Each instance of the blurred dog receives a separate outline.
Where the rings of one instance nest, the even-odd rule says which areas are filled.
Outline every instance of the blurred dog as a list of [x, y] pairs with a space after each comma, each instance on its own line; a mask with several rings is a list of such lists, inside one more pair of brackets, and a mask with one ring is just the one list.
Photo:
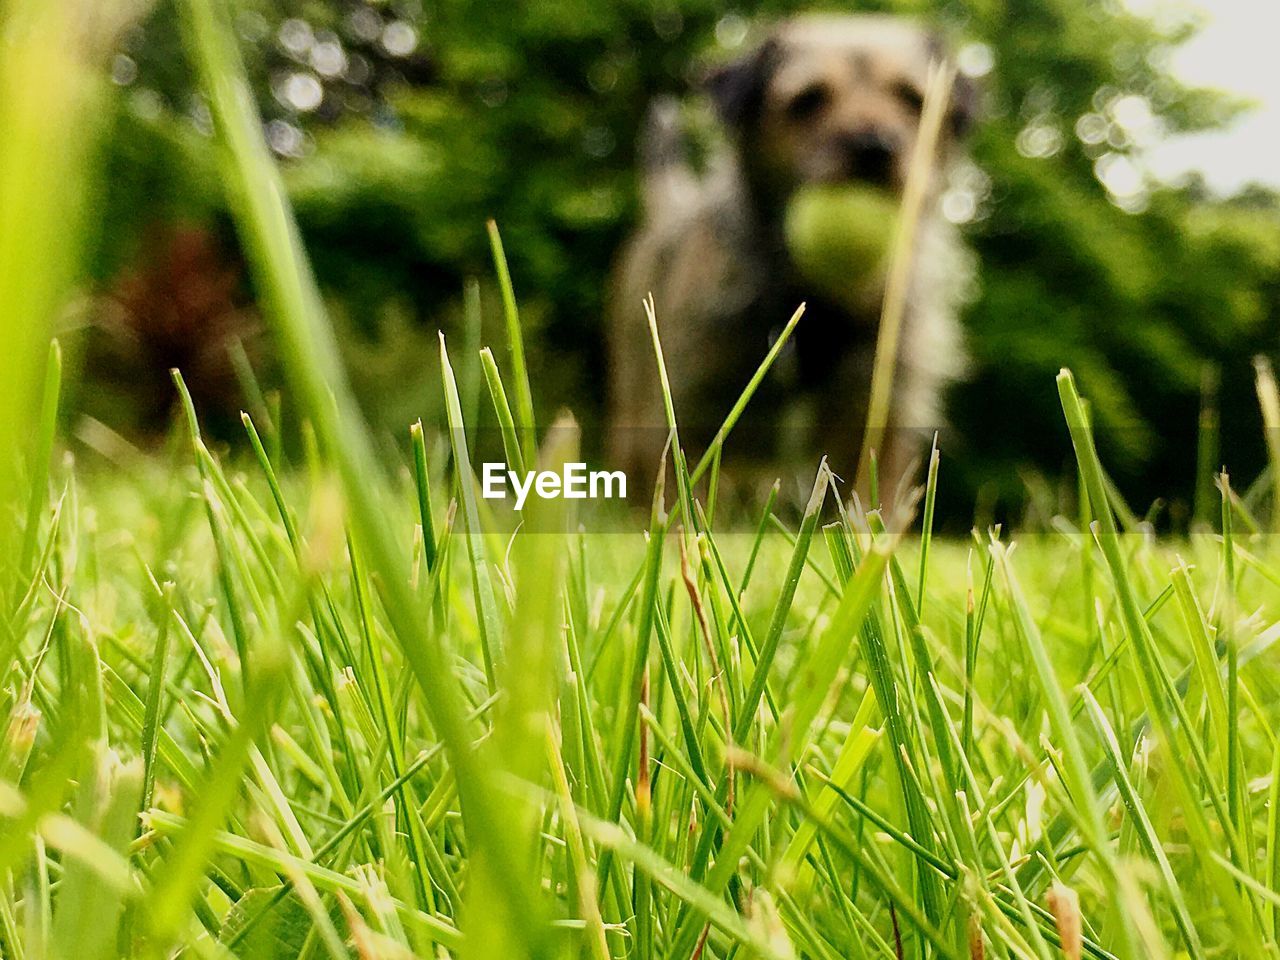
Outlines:
[[[799, 277], [786, 248], [782, 223], [791, 193], [802, 185], [861, 181], [901, 194], [919, 126], [928, 67], [943, 55], [936, 36], [910, 20], [878, 15], [809, 15], [782, 22], [751, 53], [710, 73], [705, 86], [725, 138], [700, 171], [694, 169], [679, 106], [671, 99], [655, 102], [641, 143], [644, 221], [622, 254], [614, 278], [609, 325], [611, 463], [644, 478], [654, 475], [667, 433], [643, 299], [652, 292], [683, 444], [694, 458], [705, 447], [788, 317], [803, 300], [808, 307], [786, 352], [734, 432], [733, 451], [772, 462], [783, 452], [831, 456], [833, 468], [852, 480], [864, 419], [885, 278], [849, 278], [871, 291], [856, 304], [830, 302]], [[896, 371], [889, 436], [880, 442], [882, 489], [890, 490], [919, 451], [919, 440], [940, 426], [939, 390], [964, 367], [956, 313], [964, 260], [957, 236], [938, 210], [940, 171], [935, 173], [918, 233]], [[944, 162], [953, 155], [973, 116], [975, 95], [968, 81], [957, 78], [940, 150]]]

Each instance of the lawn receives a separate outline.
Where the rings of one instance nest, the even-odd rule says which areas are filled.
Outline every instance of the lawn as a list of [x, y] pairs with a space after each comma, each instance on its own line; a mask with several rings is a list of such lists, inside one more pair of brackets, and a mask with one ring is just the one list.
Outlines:
[[[5, 866], [11, 873], [0, 907], [7, 956], [133, 955], [181, 944], [198, 955], [427, 956], [440, 949], [471, 956], [1079, 956], [1271, 955], [1275, 938], [1277, 830], [1274, 818], [1275, 587], [1280, 576], [1263, 533], [1162, 542], [1141, 529], [1116, 533], [1105, 510], [1091, 536], [1063, 517], [1053, 531], [1017, 537], [977, 530], [968, 542], [886, 534], [876, 515], [849, 514], [821, 473], [810, 511], [797, 526], [765, 521], [755, 535], [655, 513], [650, 534], [576, 532], [571, 516], [543, 517], [536, 532], [469, 537], [460, 487], [421, 494], [410, 443], [377, 523], [406, 565], [397, 591], [362, 543], [337, 477], [316, 463], [277, 475], [266, 451], [224, 467], [196, 435], [178, 438], [168, 455], [57, 469], [37, 552], [38, 575], [19, 607], [9, 644], [4, 765]], [[1084, 476], [1102, 482], [1081, 426]]]

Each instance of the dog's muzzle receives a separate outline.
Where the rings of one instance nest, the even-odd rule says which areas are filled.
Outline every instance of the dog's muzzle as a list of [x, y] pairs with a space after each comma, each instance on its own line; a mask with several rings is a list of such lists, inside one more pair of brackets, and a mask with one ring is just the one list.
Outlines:
[[844, 153], [848, 174], [851, 178], [877, 185], [886, 186], [892, 182], [897, 154], [897, 144], [889, 137], [874, 128], [852, 132], [843, 137], [841, 145]]

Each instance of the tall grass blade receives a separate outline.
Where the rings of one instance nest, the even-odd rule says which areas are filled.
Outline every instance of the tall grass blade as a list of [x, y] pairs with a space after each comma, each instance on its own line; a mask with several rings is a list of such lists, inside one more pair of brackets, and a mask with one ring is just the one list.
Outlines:
[[542, 942], [534, 918], [532, 883], [511, 867], [510, 851], [516, 847], [490, 777], [473, 753], [473, 730], [443, 653], [408, 582], [408, 561], [386, 524], [387, 482], [343, 374], [336, 343], [287, 202], [279, 173], [271, 160], [225, 9], [213, 0], [184, 0], [178, 5], [185, 37], [211, 112], [231, 205], [295, 399], [308, 416], [323, 450], [337, 468], [350, 509], [353, 529], [378, 580], [393, 636], [423, 694], [426, 709], [448, 750], [460, 794], [469, 844], [493, 863], [504, 906], [502, 918], [476, 917], [475, 923], [508, 922], [528, 935], [521, 940], [533, 949]]
[[479, 627], [481, 649], [490, 693], [497, 691], [496, 666], [503, 629], [489, 565], [476, 497], [474, 479], [457, 386], [442, 333], [440, 339], [440, 359], [445, 395], [450, 437], [459, 484], [463, 518]]
[[489, 220], [487, 227], [493, 257], [498, 276], [503, 304], [508, 346], [510, 354], [516, 402], [516, 422], [519, 432], [524, 461], [531, 462], [535, 459], [536, 435], [532, 395], [525, 355], [523, 332], [519, 318], [518, 309], [508, 265], [499, 230], [495, 221]]
[[1257, 393], [1262, 414], [1264, 435], [1271, 469], [1272, 488], [1271, 533], [1280, 533], [1280, 393], [1271, 363], [1265, 356], [1256, 356], [1254, 360]]
[[34, 448], [27, 480], [29, 489], [19, 570], [21, 575], [29, 577], [36, 557], [41, 519], [48, 496], [52, 456], [57, 432], [62, 376], [62, 352], [58, 341], [54, 339], [50, 343], [42, 389], [42, 398]]
[[480, 352], [482, 370], [498, 422], [509, 469], [523, 475], [525, 471], [525, 460], [519, 437], [499, 371], [491, 351], [484, 347]]
[[[855, 484], [860, 489], [871, 489], [878, 486], [873, 476], [873, 451], [883, 457], [886, 451], [880, 448], [887, 435], [894, 376], [897, 366], [898, 346], [913, 262], [917, 231], [936, 162], [936, 155], [954, 78], [954, 69], [948, 65], [935, 63], [929, 69], [919, 130], [914, 145], [904, 188], [901, 213], [893, 240], [877, 338], [868, 405]], [[879, 491], [875, 489], [871, 504], [880, 503]]]

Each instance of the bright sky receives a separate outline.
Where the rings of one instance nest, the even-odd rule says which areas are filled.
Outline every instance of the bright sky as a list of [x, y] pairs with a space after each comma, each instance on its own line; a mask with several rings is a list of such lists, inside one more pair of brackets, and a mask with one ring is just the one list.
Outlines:
[[[1154, 150], [1149, 158], [1152, 168], [1164, 179], [1192, 169], [1202, 171], [1213, 190], [1228, 194], [1255, 180], [1280, 188], [1280, 0], [1194, 0], [1189, 6], [1202, 12], [1206, 22], [1200, 33], [1173, 55], [1175, 73], [1186, 83], [1231, 91], [1257, 101], [1258, 106], [1225, 131], [1174, 139]], [[1177, 0], [1126, 0], [1130, 8], [1157, 15]]]

